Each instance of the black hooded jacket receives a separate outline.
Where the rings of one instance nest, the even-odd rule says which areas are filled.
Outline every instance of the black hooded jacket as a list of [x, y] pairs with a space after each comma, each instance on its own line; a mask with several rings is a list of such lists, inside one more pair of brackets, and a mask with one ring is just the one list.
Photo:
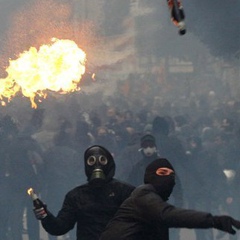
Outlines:
[[75, 223], [77, 223], [77, 240], [97, 240], [111, 218], [112, 218], [123, 201], [129, 196], [133, 189], [133, 187], [119, 181], [114, 178], [103, 187], [98, 189], [94, 189], [87, 184], [78, 187], [69, 192], [66, 196], [62, 207], [56, 218], [50, 213], [46, 218], [42, 220], [42, 225], [47, 232], [53, 235], [59, 236], [65, 234], [74, 227]]
[[158, 239], [165, 240], [169, 240], [169, 228], [211, 228], [213, 225], [212, 215], [208, 213], [178, 208], [165, 202], [158, 194], [154, 187], [149, 184], [145, 184], [136, 188], [131, 195], [121, 206], [114, 218], [111, 220], [106, 229], [101, 236], [100, 240], [154, 240]]
[[[77, 240], [98, 240], [102, 232], [105, 228], [107, 224], [116, 212], [125, 199], [128, 198], [131, 193], [134, 189], [134, 187], [128, 184], [113, 178], [115, 170], [115, 162], [109, 151], [103, 147], [95, 145], [86, 150], [84, 157], [85, 163], [85, 170], [88, 181], [88, 183], [75, 188], [66, 194], [63, 204], [61, 209], [56, 217], [48, 211], [48, 215], [42, 221], [42, 225], [45, 230], [52, 235], [56, 235], [57, 236], [66, 234], [69, 231], [74, 228], [75, 224], [77, 224]], [[89, 158], [96, 159], [103, 157], [104, 156], [109, 160], [102, 166], [105, 174], [105, 179], [100, 185], [91, 183], [91, 176], [94, 169], [94, 165], [88, 165]]]

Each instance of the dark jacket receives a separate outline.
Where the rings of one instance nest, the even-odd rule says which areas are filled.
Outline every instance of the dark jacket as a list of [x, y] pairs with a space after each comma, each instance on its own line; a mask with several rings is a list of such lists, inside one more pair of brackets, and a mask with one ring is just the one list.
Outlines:
[[110, 220], [114, 215], [119, 207], [122, 203], [130, 194], [133, 191], [134, 187], [125, 183], [119, 181], [115, 179], [113, 179], [104, 186], [98, 189], [90, 187], [88, 183], [75, 188], [68, 193], [65, 198], [62, 208], [58, 214], [55, 218], [50, 212], [47, 217], [42, 220], [42, 225], [47, 232], [53, 235], [57, 236], [62, 235], [66, 233], [74, 227], [75, 223], [77, 223], [77, 240], [98, 240], [100, 235]]
[[213, 227], [213, 222], [212, 215], [208, 213], [178, 208], [163, 201], [161, 197], [157, 193], [153, 186], [148, 184], [144, 184], [136, 188], [131, 195], [121, 206], [114, 218], [110, 222], [101, 236], [100, 240], [108, 240], [112, 239], [117, 240], [154, 240], [158, 239], [165, 240], [169, 240], [169, 228], [209, 228]]

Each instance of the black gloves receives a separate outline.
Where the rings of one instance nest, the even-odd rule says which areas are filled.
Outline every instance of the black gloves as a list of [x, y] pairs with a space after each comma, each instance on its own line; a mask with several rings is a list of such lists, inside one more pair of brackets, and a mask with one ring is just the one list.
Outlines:
[[237, 232], [232, 228], [234, 227], [238, 229], [240, 229], [240, 221], [236, 220], [229, 216], [213, 216], [213, 227], [222, 231], [223, 231], [227, 232], [231, 234], [235, 234]]
[[47, 216], [47, 212], [45, 207], [41, 207], [43, 208], [34, 208], [33, 211], [35, 215], [36, 219], [41, 220], [45, 218]]

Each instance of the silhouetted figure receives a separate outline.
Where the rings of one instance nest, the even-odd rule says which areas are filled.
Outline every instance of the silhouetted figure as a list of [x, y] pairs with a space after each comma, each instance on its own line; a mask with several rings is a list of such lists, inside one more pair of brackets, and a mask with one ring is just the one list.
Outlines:
[[154, 240], [158, 239], [165, 240], [169, 240], [169, 228], [214, 228], [234, 235], [236, 232], [234, 228], [240, 229], [240, 221], [236, 220], [229, 216], [213, 216], [211, 213], [185, 209], [176, 207], [166, 202], [171, 194], [175, 184], [175, 171], [173, 167], [167, 159], [156, 159], [147, 166], [144, 177], [144, 185], [137, 187], [127, 199], [122, 204], [112, 220], [111, 220], [102, 234], [99, 240], [107, 240], [111, 239], [118, 240]]
[[[77, 231], [76, 235], [78, 240], [97, 240], [109, 221], [114, 215], [121, 204], [130, 194], [133, 191], [134, 187], [130, 185], [113, 178], [115, 173], [115, 162], [110, 152], [102, 146], [94, 145], [86, 150], [84, 156], [85, 171], [88, 182], [75, 188], [66, 194], [61, 210], [58, 213], [56, 217], [45, 208], [39, 210], [35, 209], [36, 218], [41, 220], [42, 225], [46, 231], [52, 235], [58, 236], [65, 234], [74, 228], [75, 224], [77, 224]], [[45, 217], [45, 212], [48, 215]]]

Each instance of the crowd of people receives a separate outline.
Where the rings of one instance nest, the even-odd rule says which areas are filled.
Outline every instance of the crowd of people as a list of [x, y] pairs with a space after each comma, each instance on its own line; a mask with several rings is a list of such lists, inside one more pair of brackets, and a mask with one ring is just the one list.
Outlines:
[[[99, 95], [93, 93], [91, 99], [97, 98], [98, 104], [80, 111], [71, 116], [59, 112], [59, 118], [55, 122], [52, 137], [45, 139], [43, 133], [45, 124], [48, 120], [48, 114], [46, 110], [40, 107], [33, 111], [29, 121], [22, 123], [14, 116], [7, 114], [1, 116], [0, 123], [0, 149], [1, 155], [0, 182], [1, 194], [0, 239], [22, 240], [23, 229], [23, 212], [27, 213], [27, 233], [30, 240], [40, 240], [39, 225], [32, 212], [32, 204], [26, 192], [29, 187], [33, 187], [41, 196], [54, 216], [60, 208], [66, 193], [75, 187], [85, 183], [87, 179], [85, 174], [84, 153], [91, 145], [100, 145], [107, 148], [116, 161], [116, 178], [136, 187], [143, 183], [143, 177], [146, 166], [157, 157], [163, 157], [170, 161], [176, 171], [176, 185], [169, 201], [174, 203], [178, 207], [185, 207], [217, 213], [228, 213], [234, 217], [238, 217], [240, 196], [238, 186], [240, 175], [240, 163], [238, 158], [240, 149], [240, 135], [239, 114], [240, 106], [238, 101], [222, 101], [211, 96], [187, 99], [177, 102], [165, 101], [155, 96], [150, 97], [142, 95], [142, 99], [130, 99], [125, 96], [118, 94], [99, 101]], [[195, 230], [197, 240], [214, 239], [212, 228], [205, 230]], [[172, 240], [180, 240], [179, 231], [171, 230]], [[231, 238], [237, 239], [237, 234]], [[88, 98], [87, 94], [84, 98]]]

